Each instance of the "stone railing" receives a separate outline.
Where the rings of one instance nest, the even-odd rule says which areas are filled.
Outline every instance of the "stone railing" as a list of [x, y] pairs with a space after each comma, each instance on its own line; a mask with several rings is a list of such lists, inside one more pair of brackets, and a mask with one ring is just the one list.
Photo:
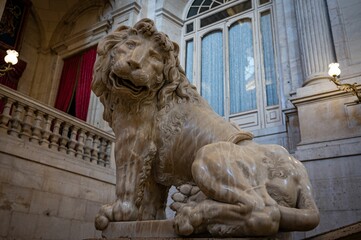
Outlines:
[[114, 141], [114, 136], [106, 132], [92, 126], [82, 121], [55, 109], [42, 104], [8, 88], [0, 85], [0, 132], [28, 141], [33, 142], [47, 148], [64, 153], [82, 160], [91, 162], [101, 166], [110, 167], [111, 146]]

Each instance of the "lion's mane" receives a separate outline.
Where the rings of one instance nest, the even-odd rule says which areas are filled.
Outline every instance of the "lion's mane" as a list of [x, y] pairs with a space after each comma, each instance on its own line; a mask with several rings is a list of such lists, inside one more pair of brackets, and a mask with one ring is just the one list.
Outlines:
[[199, 101], [199, 96], [194, 85], [190, 84], [180, 64], [178, 56], [179, 52], [179, 47], [177, 43], [171, 41], [166, 34], [157, 31], [153, 21], [149, 19], [143, 19], [136, 24], [133, 28], [123, 25], [118, 28], [99, 42], [97, 50], [98, 55], [95, 64], [92, 85], [92, 91], [99, 97], [105, 108], [103, 118], [111, 124], [112, 122], [112, 113], [114, 109], [114, 104], [119, 102], [115, 92], [113, 92], [113, 84], [109, 75], [114, 56], [111, 51], [115, 45], [126, 41], [130, 35], [135, 35], [140, 34], [157, 42], [163, 51], [164, 65], [162, 87], [156, 92], [151, 92], [142, 99], [137, 99], [139, 106], [150, 100], [156, 96], [158, 100], [157, 105], [159, 111], [172, 102], [189, 101]]

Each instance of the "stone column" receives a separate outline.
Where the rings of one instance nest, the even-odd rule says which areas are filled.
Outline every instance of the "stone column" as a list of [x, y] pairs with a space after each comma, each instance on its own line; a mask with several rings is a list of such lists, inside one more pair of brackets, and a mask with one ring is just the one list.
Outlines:
[[329, 63], [335, 62], [335, 57], [330, 25], [327, 7], [326, 0], [296, 0], [296, 8], [297, 24], [301, 46], [302, 62], [305, 80], [304, 85], [315, 84], [329, 77], [327, 73]]

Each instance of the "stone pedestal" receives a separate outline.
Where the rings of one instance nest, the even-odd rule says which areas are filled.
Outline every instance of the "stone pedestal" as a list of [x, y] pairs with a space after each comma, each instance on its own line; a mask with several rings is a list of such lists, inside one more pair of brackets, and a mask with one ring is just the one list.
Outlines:
[[302, 161], [307, 160], [325, 159], [353, 155], [357, 155], [361, 154], [360, 146], [361, 142], [361, 104], [355, 103], [355, 97], [349, 94], [336, 90], [332, 83], [319, 83], [317, 87], [307, 86], [299, 89], [297, 93], [297, 97], [290, 100], [298, 110], [300, 137], [301, 135], [301, 140], [297, 145], [297, 149], [295, 153], [297, 159]]
[[102, 232], [102, 236], [107, 239], [118, 238], [122, 239], [123, 238], [149, 238], [153, 237], [166, 238], [175, 238], [179, 236], [174, 233], [173, 226], [173, 220], [157, 220], [155, 221], [143, 221], [121, 222], [114, 222], [110, 223], [106, 229]]
[[[188, 237], [183, 237], [179, 236], [174, 233], [173, 224], [173, 218], [168, 220], [139, 221], [127, 222], [113, 222], [108, 225], [107, 229], [102, 232], [103, 238], [99, 239], [86, 239], [89, 240], [122, 240], [129, 239], [136, 240], [145, 239], [178, 240], [185, 239], [189, 240], [196, 239], [236, 239], [234, 238], [213, 238], [209, 235], [204, 234], [200, 235], [195, 235]], [[291, 239], [291, 233], [279, 233], [278, 235], [263, 238], [261, 237], [237, 238], [238, 239], [251, 240], [273, 239], [286, 240]]]

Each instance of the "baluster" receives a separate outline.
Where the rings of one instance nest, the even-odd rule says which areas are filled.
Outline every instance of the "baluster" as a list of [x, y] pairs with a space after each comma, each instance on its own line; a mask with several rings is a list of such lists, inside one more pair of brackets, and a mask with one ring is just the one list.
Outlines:
[[99, 159], [97, 163], [99, 164], [97, 165], [101, 165], [105, 166], [105, 162], [106, 150], [106, 139], [102, 138], [101, 138], [100, 142], [99, 153]]
[[99, 140], [99, 136], [95, 135], [93, 141], [93, 147], [91, 153], [91, 158], [92, 162], [94, 162], [98, 164], [98, 158], [99, 146], [100, 142]]
[[39, 110], [36, 111], [36, 116], [34, 121], [34, 125], [32, 129], [33, 129], [31, 138], [31, 142], [36, 142], [40, 144], [40, 143], [42, 136], [42, 124], [44, 117], [44, 113]]
[[9, 121], [11, 118], [11, 109], [14, 103], [14, 100], [7, 98], [2, 98], [2, 102], [3, 100], [5, 102], [2, 114], [0, 116], [0, 130], [4, 132], [8, 132], [9, 126], [8, 128]]
[[72, 156], [75, 156], [76, 150], [75, 148], [77, 144], [77, 140], [76, 139], [79, 128], [76, 126], [72, 126], [71, 129], [70, 138], [68, 146], [68, 154]]
[[80, 129], [78, 137], [78, 142], [76, 146], [76, 157], [79, 158], [83, 158], [84, 148], [85, 142], [84, 144], [85, 136], [85, 131], [82, 129]]
[[45, 119], [45, 124], [44, 129], [42, 133], [41, 145], [43, 146], [50, 147], [50, 143], [49, 138], [52, 133], [51, 130], [51, 125], [55, 117], [51, 116], [52, 115], [47, 115]]
[[32, 126], [34, 119], [34, 113], [35, 109], [29, 106], [28, 106], [26, 107], [25, 108], [25, 114], [22, 131], [20, 134], [20, 136], [23, 140], [24, 139], [30, 140], [32, 135]]
[[109, 167], [110, 165], [111, 153], [112, 145], [112, 141], [108, 140], [106, 142], [106, 150], [105, 163], [105, 167]]
[[55, 119], [52, 133], [50, 137], [50, 148], [53, 149], [58, 149], [59, 143], [58, 143], [60, 138], [59, 129], [60, 131], [60, 126], [62, 122], [60, 119]]
[[64, 122], [62, 126], [62, 132], [60, 140], [59, 149], [60, 152], [66, 153], [67, 151], [67, 145], [69, 141], [69, 136], [68, 138], [69, 130], [70, 125], [68, 123]]
[[93, 143], [93, 134], [89, 132], [87, 134], [86, 142], [84, 148], [84, 155], [83, 159], [86, 161], [91, 161], [91, 151]]
[[24, 105], [19, 102], [18, 102], [12, 106], [15, 106], [15, 109], [14, 114], [11, 120], [10, 121], [10, 126], [9, 124], [10, 129], [9, 130], [9, 134], [13, 136], [19, 137], [19, 136], [21, 129], [22, 121], [22, 117], [24, 110]]

